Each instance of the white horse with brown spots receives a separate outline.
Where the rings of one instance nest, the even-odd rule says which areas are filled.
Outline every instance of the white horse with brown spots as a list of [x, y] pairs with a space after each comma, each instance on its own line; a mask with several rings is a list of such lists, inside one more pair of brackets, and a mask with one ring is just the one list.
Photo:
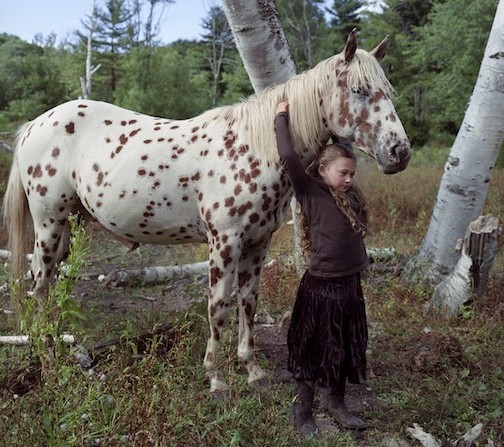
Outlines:
[[410, 157], [410, 145], [392, 102], [392, 89], [379, 63], [388, 48], [388, 37], [371, 52], [357, 49], [355, 34], [351, 33], [343, 52], [321, 62], [314, 68], [239, 104], [214, 109], [187, 120], [166, 119], [147, 116], [102, 102], [79, 100], [60, 105], [29, 122], [20, 133], [4, 202], [4, 219], [9, 231], [13, 270], [21, 275], [27, 224], [33, 221], [35, 239], [31, 267], [36, 295], [43, 296], [55, 275], [55, 265], [65, 257], [68, 246], [68, 215], [76, 210], [86, 213], [119, 238], [131, 244], [171, 244], [206, 241], [209, 245], [209, 277], [210, 297], [208, 307], [210, 331], [204, 363], [210, 379], [210, 392], [225, 392], [228, 387], [218, 366], [218, 345], [233, 296], [237, 299], [239, 321], [238, 356], [246, 366], [251, 384], [261, 383], [268, 378], [255, 358], [253, 330], [258, 294], [259, 277], [274, 231], [281, 225], [291, 194], [290, 185], [278, 160], [273, 125], [276, 107], [280, 101], [289, 100], [291, 130], [296, 149], [304, 165], [308, 165], [332, 134], [354, 141], [357, 147], [375, 159], [379, 169], [385, 173], [395, 173], [406, 168]]

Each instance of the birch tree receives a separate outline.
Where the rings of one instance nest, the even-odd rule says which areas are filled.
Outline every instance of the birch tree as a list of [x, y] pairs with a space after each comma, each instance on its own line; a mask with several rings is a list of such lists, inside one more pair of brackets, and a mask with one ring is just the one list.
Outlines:
[[283, 83], [296, 73], [297, 69], [280, 21], [274, 0], [222, 0], [223, 8], [234, 36], [236, 45], [255, 92], [258, 93], [267, 87]]
[[93, 67], [92, 64], [92, 50], [93, 34], [96, 28], [96, 0], [93, 0], [92, 12], [89, 18], [89, 26], [87, 40], [87, 51], [85, 71], [85, 76], [80, 78], [82, 94], [82, 99], [91, 99], [92, 77], [95, 72], [100, 68], [101, 64], [99, 64]]
[[437, 283], [453, 270], [459, 256], [456, 249], [457, 243], [463, 237], [470, 222], [474, 220], [482, 213], [494, 166], [500, 149], [504, 140], [504, 0], [499, 0], [496, 12], [480, 68], [479, 75], [461, 126], [446, 162], [445, 167], [428, 230], [417, 253], [408, 263], [405, 273], [408, 277], [417, 277], [432, 283]]

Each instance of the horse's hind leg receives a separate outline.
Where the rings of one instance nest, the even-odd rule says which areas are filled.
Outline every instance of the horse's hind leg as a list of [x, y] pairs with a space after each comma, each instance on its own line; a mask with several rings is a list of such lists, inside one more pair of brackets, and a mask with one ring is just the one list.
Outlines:
[[[46, 201], [40, 199], [29, 204], [33, 218], [34, 232], [35, 236], [33, 254], [33, 259], [31, 263], [31, 270], [34, 282], [34, 292], [37, 297], [41, 298], [47, 295], [48, 288], [53, 281], [56, 273], [56, 266], [67, 256], [68, 252], [70, 232], [68, 225], [68, 215], [73, 205], [73, 201], [67, 199], [59, 201]], [[62, 196], [69, 197], [68, 195], [62, 194]]]
[[254, 319], [257, 307], [261, 269], [265, 259], [270, 243], [269, 239], [253, 247], [248, 247], [244, 249], [239, 260], [238, 279], [238, 293], [237, 291], [239, 325], [238, 342], [238, 356], [247, 368], [249, 376], [248, 381], [250, 385], [263, 388], [269, 386], [269, 378], [267, 374], [258, 364], [255, 354], [254, 325]]

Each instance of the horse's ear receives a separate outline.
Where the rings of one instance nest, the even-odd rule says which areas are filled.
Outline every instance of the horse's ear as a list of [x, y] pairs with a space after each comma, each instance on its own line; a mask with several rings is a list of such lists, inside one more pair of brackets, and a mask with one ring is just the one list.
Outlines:
[[347, 41], [344, 50], [345, 62], [348, 63], [351, 61], [354, 55], [357, 48], [357, 40], [356, 38], [357, 28], [354, 28], [350, 33], [347, 39]]
[[380, 62], [382, 61], [386, 54], [388, 50], [390, 41], [390, 37], [391, 36], [387, 35], [386, 36], [379, 45], [376, 46], [370, 53]]

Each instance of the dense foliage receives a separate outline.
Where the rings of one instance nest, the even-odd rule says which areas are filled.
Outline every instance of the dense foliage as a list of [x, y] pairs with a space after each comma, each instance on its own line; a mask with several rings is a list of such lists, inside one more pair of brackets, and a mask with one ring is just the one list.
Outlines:
[[[352, 0], [328, 0], [292, 1], [278, 0], [277, 5], [283, 26], [299, 69], [305, 70], [342, 49], [347, 32], [356, 25], [360, 29], [361, 46], [370, 49], [388, 33], [392, 39], [391, 51], [385, 62], [385, 69], [398, 93], [397, 104], [399, 113], [413, 142], [422, 145], [430, 141], [450, 143], [458, 129], [475, 82], [498, 0], [383, 0], [379, 9], [371, 7], [377, 2]], [[217, 105], [235, 102], [251, 94], [252, 90], [220, 6], [212, 6], [202, 21], [202, 39], [161, 44], [157, 38], [163, 4], [174, 0], [132, 1], [107, 0], [99, 3], [93, 35], [93, 65], [102, 64], [92, 78], [92, 99], [107, 101], [145, 113], [174, 118], [187, 118]], [[13, 35], [0, 34], [0, 132], [13, 129], [18, 122], [31, 119], [55, 105], [82, 95], [80, 78], [84, 76], [88, 37], [92, 19], [82, 18], [82, 30], [76, 30], [73, 38], [57, 43], [56, 36], [37, 36], [30, 44]], [[150, 12], [145, 19], [138, 11], [147, 8]]]

